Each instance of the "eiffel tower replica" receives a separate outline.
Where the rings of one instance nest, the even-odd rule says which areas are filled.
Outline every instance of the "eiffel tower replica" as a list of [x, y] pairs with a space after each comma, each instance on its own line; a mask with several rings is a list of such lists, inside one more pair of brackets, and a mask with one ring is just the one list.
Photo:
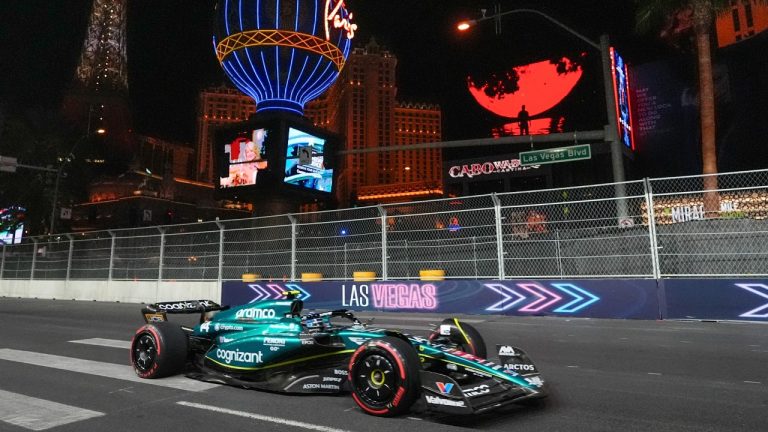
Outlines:
[[[64, 116], [75, 130], [74, 135], [81, 134], [86, 138], [93, 138], [99, 129], [105, 134], [97, 139], [88, 139], [90, 150], [82, 149], [80, 153], [87, 151], [86, 157], [95, 160], [105, 160], [107, 165], [122, 164], [129, 160], [132, 150], [132, 139], [131, 132], [132, 123], [128, 92], [126, 28], [127, 0], [93, 0], [87, 33], [81, 52], [79, 61], [71, 86], [64, 94], [62, 110]], [[93, 141], [97, 141], [98, 148], [93, 155]]]

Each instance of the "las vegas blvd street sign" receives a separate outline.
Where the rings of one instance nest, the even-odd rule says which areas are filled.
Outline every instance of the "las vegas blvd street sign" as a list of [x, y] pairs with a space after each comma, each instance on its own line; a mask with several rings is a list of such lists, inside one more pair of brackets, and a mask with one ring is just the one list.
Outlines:
[[591, 146], [587, 144], [573, 146], [523, 152], [519, 154], [521, 166], [537, 165], [591, 159]]

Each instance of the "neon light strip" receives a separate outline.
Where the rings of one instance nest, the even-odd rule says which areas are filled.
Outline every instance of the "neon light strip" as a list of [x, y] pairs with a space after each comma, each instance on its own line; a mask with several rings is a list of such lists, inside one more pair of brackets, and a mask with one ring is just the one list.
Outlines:
[[[764, 298], [768, 299], [768, 286], [761, 284], [734, 284], [743, 289], [747, 290]], [[759, 307], [746, 312], [740, 315], [740, 317], [759, 318], [768, 318], [768, 303], [767, 303]], [[766, 292], [762, 292], [756, 289], [758, 287], [762, 288]], [[761, 316], [756, 313], [766, 311]]]
[[239, 49], [258, 46], [281, 46], [294, 48], [315, 53], [327, 58], [336, 65], [338, 71], [342, 70], [346, 60], [341, 50], [329, 42], [315, 36], [303, 33], [285, 30], [249, 30], [233, 34], [220, 41], [217, 47], [217, 57], [221, 63], [230, 54]]
[[[532, 284], [526, 284], [518, 283], [517, 286], [526, 290], [539, 297], [536, 301], [518, 310], [520, 312], [538, 312], [562, 299], [563, 298], [539, 285], [531, 283]], [[534, 288], [544, 292], [553, 297], [550, 301], [546, 302], [547, 297], [540, 294], [534, 290]], [[540, 304], [542, 302], [546, 303]]]
[[[551, 283], [552, 286], [565, 292], [573, 296], [576, 299], [554, 310], [555, 313], [573, 313], [585, 308], [590, 305], [598, 301], [600, 298], [570, 283]], [[591, 299], [577, 307], [573, 306], [586, 299], [580, 295], [575, 293], [567, 288], [568, 287], [579, 292], [591, 298]]]
[[[275, 64], [277, 81], [277, 96], [280, 97], [280, 93], [281, 81], [282, 80], [278, 78], [281, 76], [280, 71], [280, 62], [279, 47], [275, 46]], [[275, 14], [275, 29], [280, 29], [280, 24], [279, 19], [281, 13], [277, 12]], [[280, 11], [281, 11], [280, 4], [280, 0], [276, 0], [275, 11]], [[298, 16], [298, 9], [295, 14]]]
[[325, 87], [318, 85], [321, 81], [326, 75], [331, 67], [331, 63], [328, 63], [325, 68], [320, 74], [314, 75], [315, 79], [309, 87], [309, 92], [301, 97], [301, 99], [303, 102], [313, 98], [313, 94], [317, 92], [318, 90], [322, 92], [327, 88], [327, 84]]
[[634, 124], [633, 126], [632, 113], [631, 92], [629, 86], [630, 81], [629, 76], [628, 67], [626, 63], [624, 63], [625, 73], [625, 78], [627, 86], [627, 99], [629, 122], [629, 126], [628, 124], [631, 140], [631, 150], [635, 152]]

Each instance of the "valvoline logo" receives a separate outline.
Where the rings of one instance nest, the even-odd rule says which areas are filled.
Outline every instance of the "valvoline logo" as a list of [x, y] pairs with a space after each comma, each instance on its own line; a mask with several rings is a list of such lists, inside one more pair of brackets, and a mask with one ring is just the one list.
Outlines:
[[454, 385], [455, 384], [451, 383], [436, 382], [436, 384], [439, 390], [442, 394], [450, 394], [451, 391]]

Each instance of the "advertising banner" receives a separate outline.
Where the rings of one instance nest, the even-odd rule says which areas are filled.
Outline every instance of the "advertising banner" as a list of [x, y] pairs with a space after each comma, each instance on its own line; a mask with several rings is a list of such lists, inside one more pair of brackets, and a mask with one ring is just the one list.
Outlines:
[[722, 279], [665, 279], [660, 281], [666, 300], [666, 312], [663, 318], [668, 319], [742, 320], [759, 321], [768, 322], [768, 280]]
[[349, 309], [359, 311], [415, 312], [552, 316], [627, 319], [656, 319], [660, 317], [656, 280], [618, 280], [465, 280], [428, 282], [422, 281], [388, 281], [366, 282], [335, 281], [323, 282], [256, 282], [224, 281], [222, 289], [222, 304], [237, 305], [263, 300], [284, 298], [282, 292], [286, 290], [297, 290], [307, 309]]

